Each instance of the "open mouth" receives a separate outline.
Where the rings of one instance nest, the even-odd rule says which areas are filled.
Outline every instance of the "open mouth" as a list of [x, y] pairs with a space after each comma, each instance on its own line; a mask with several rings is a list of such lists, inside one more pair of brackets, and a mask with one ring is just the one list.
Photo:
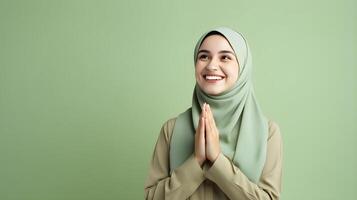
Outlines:
[[208, 82], [217, 82], [224, 79], [226, 77], [219, 75], [203, 75], [203, 78]]

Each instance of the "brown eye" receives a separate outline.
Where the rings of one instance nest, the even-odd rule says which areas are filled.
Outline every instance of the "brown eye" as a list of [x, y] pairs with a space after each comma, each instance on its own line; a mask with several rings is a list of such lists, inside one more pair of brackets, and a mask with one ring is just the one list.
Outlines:
[[222, 58], [222, 60], [227, 61], [231, 60], [231, 57], [229, 56], [223, 55]]
[[199, 56], [199, 59], [202, 60], [207, 60], [208, 58], [208, 56], [204, 54], [203, 54]]

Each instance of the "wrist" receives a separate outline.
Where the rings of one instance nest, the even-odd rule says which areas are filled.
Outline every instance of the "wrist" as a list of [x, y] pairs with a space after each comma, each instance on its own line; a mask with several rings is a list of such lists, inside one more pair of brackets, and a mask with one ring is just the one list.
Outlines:
[[220, 152], [219, 152], [214, 156], [213, 156], [208, 160], [212, 163], [214, 163], [217, 159], [219, 156]]
[[201, 167], [202, 167], [203, 164], [205, 160], [201, 158], [199, 158], [196, 156], [195, 155], [196, 160]]

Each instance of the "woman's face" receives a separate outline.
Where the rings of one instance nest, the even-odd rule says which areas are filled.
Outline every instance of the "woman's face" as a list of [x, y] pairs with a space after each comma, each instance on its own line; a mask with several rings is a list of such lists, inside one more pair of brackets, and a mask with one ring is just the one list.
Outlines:
[[196, 80], [199, 86], [206, 94], [211, 95], [218, 95], [232, 88], [237, 80], [239, 75], [239, 65], [234, 53], [234, 52], [229, 43], [223, 36], [219, 35], [212, 35], [205, 38], [200, 47], [198, 51], [196, 64], [195, 65], [195, 74]]

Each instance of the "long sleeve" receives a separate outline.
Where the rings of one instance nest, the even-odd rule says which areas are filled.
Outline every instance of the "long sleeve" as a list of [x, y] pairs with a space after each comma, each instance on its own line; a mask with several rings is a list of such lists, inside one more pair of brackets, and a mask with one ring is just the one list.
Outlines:
[[174, 118], [166, 122], [162, 127], [155, 147], [151, 162], [149, 168], [149, 174], [146, 181], [145, 186], [145, 199], [156, 200], [170, 199], [171, 200], [179, 199], [180, 200], [186, 199], [194, 193], [201, 183], [205, 180], [204, 173], [195, 158], [193, 154], [180, 166], [177, 168], [170, 174], [169, 163], [169, 157], [170, 133], [173, 128], [175, 122]]
[[251, 200], [279, 200], [281, 189], [282, 167], [282, 141], [279, 127], [274, 121], [269, 121], [269, 133], [267, 149], [267, 156], [266, 161], [260, 180], [258, 184], [252, 183], [232, 161], [221, 153], [211, 167], [204, 171], [204, 176], [215, 183], [230, 199]]

